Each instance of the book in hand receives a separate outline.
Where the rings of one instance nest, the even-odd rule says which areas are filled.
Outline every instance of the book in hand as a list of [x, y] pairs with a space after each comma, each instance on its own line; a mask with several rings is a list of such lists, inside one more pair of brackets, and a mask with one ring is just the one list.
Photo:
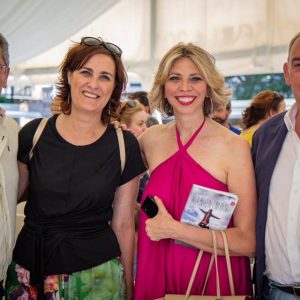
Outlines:
[[180, 221], [184, 223], [205, 228], [216, 230], [222, 230], [226, 229], [232, 216], [237, 203], [238, 199], [237, 195], [230, 193], [208, 188], [198, 185], [194, 184], [191, 190], [189, 195]]

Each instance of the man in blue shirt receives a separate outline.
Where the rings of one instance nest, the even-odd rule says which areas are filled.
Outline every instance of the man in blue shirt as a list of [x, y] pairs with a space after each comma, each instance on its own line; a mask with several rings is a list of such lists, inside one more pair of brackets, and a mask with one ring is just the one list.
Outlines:
[[241, 132], [239, 129], [233, 126], [229, 123], [229, 117], [231, 113], [231, 102], [229, 101], [227, 105], [219, 108], [217, 111], [216, 110], [212, 116], [212, 119], [231, 130], [233, 132], [239, 135]]

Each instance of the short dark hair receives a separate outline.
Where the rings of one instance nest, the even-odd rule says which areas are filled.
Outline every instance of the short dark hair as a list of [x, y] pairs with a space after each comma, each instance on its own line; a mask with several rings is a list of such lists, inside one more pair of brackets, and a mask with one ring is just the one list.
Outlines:
[[144, 91], [138, 91], [133, 93], [128, 96], [128, 99], [135, 99], [137, 100], [146, 107], [146, 106], [150, 106], [149, 105], [148, 93]]
[[289, 55], [290, 56], [291, 51], [292, 47], [298, 38], [300, 38], [300, 32], [298, 32], [292, 39], [289, 44], [288, 56]]

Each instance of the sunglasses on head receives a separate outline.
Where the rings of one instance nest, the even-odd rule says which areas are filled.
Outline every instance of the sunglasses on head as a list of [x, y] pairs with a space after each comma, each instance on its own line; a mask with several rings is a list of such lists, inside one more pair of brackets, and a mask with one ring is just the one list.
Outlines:
[[81, 43], [82, 45], [91, 46], [102, 46], [106, 49], [112, 53], [117, 55], [117, 56], [121, 57], [122, 53], [122, 52], [121, 48], [114, 44], [109, 42], [105, 42], [99, 37], [100, 38], [90, 37], [84, 37], [81, 39]]
[[127, 103], [127, 105], [131, 108], [135, 108], [136, 107], [138, 102], [136, 101], [138, 100], [129, 100]]

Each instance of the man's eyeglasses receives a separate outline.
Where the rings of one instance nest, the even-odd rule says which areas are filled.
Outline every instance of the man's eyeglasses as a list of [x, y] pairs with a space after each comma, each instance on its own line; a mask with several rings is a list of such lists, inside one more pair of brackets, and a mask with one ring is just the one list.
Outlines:
[[102, 46], [112, 53], [117, 55], [117, 56], [121, 57], [122, 53], [122, 52], [121, 48], [114, 44], [109, 42], [105, 42], [99, 37], [100, 38], [90, 37], [83, 37], [81, 40], [81, 44], [83, 44], [87, 46]]
[[4, 65], [2, 66], [0, 66], [0, 73], [4, 72], [8, 67]]

